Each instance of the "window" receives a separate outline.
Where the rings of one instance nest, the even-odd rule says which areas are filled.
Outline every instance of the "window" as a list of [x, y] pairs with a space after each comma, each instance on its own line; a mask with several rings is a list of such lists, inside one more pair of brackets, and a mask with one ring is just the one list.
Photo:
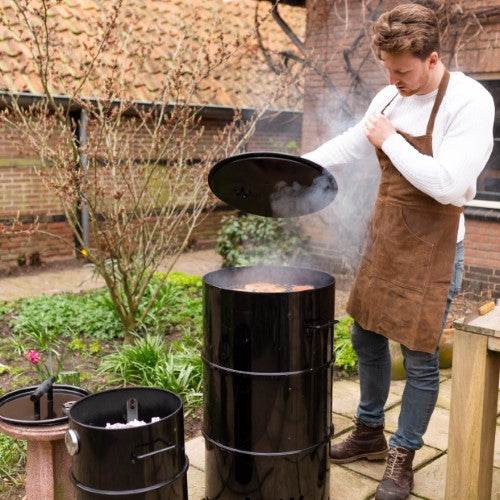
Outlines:
[[483, 200], [500, 201], [500, 80], [493, 80], [489, 81], [483, 81], [479, 82], [493, 95], [496, 111], [494, 125], [494, 145], [492, 154], [485, 168], [479, 177], [477, 183], [477, 192], [476, 199]]

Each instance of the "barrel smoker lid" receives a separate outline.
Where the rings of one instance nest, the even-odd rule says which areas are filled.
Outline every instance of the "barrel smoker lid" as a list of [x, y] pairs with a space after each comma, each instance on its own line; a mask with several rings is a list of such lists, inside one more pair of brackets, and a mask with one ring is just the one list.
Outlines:
[[68, 421], [68, 416], [62, 412], [62, 405], [67, 402], [79, 400], [90, 393], [86, 390], [78, 387], [67, 385], [53, 385], [53, 413], [49, 415], [47, 407], [47, 395], [45, 394], [40, 400], [40, 419], [34, 419], [34, 405], [30, 398], [31, 395], [38, 386], [32, 386], [26, 387], [9, 392], [0, 397], [0, 420], [9, 424], [20, 425], [39, 426], [54, 425], [64, 423]]
[[324, 208], [332, 202], [338, 191], [337, 183], [332, 175], [321, 166], [307, 159], [282, 153], [264, 152], [254, 152], [234, 156], [221, 161], [212, 167], [208, 177], [208, 182], [211, 189], [218, 198], [233, 207], [244, 212], [267, 217], [295, 217], [313, 213]]

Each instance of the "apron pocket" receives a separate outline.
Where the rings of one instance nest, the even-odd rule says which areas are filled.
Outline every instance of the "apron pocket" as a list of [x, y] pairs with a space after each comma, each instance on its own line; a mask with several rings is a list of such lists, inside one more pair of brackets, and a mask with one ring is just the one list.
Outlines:
[[[409, 226], [404, 216], [403, 207], [396, 205], [386, 204], [375, 235], [372, 252], [373, 258], [372, 275], [403, 287], [418, 290], [423, 290], [426, 284], [432, 256], [434, 245], [426, 241]], [[425, 232], [426, 218], [431, 217], [428, 213], [422, 213], [420, 225]], [[414, 223], [415, 214], [412, 217]]]

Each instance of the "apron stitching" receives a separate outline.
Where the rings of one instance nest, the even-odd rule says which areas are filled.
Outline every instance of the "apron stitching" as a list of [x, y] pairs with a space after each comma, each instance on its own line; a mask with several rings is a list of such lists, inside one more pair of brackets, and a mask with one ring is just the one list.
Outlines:
[[412, 285], [409, 285], [405, 282], [401, 282], [395, 279], [391, 279], [376, 275], [377, 274], [370, 274], [370, 278], [373, 279], [379, 280], [397, 285], [409, 290], [417, 292], [424, 292], [425, 288], [423, 287], [416, 287]]

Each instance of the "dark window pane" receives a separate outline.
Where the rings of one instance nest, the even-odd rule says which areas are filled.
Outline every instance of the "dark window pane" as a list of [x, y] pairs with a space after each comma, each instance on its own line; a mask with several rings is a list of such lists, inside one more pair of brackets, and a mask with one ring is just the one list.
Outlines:
[[496, 80], [484, 81], [479, 82], [493, 95], [496, 109], [494, 127], [494, 136], [495, 140], [492, 154], [485, 168], [479, 177], [477, 183], [477, 192], [476, 199], [500, 201], [500, 81]]

